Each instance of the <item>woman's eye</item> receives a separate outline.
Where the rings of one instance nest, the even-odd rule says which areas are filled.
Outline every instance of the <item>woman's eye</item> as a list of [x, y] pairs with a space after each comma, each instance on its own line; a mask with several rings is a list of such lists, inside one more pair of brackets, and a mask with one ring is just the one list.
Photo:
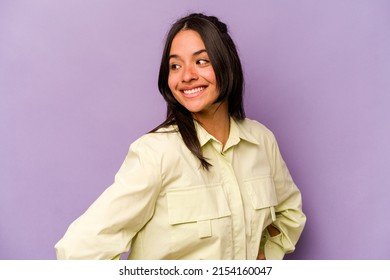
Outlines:
[[202, 65], [204, 65], [208, 63], [210, 61], [203, 59], [201, 59], [197, 61], [197, 64]]
[[180, 65], [176, 64], [171, 64], [170, 67], [171, 70], [176, 70], [180, 68]]

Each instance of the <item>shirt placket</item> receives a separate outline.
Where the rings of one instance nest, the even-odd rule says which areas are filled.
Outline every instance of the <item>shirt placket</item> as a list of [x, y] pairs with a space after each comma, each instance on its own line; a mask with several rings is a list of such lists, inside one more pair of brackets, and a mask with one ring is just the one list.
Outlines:
[[245, 222], [243, 203], [239, 186], [232, 164], [233, 151], [233, 147], [225, 151], [222, 151], [222, 146], [220, 143], [213, 141], [213, 145], [216, 151], [220, 168], [221, 176], [223, 183], [223, 188], [230, 208], [232, 220], [232, 231], [233, 247], [234, 259], [246, 259], [246, 245]]

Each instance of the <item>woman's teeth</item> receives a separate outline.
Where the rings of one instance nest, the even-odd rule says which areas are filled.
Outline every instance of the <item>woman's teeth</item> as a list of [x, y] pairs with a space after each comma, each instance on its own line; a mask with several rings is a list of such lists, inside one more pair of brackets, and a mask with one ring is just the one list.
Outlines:
[[188, 90], [184, 90], [184, 92], [183, 90], [184, 94], [193, 94], [203, 90], [205, 88], [203, 87], [199, 87], [197, 88], [192, 89]]

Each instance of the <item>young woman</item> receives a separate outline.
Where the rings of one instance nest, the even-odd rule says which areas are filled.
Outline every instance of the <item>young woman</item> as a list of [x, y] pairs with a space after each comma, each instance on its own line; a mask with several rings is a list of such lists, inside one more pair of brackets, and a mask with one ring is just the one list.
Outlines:
[[243, 89], [243, 75], [240, 61], [234, 44], [228, 33], [226, 25], [214, 17], [201, 14], [192, 14], [177, 21], [168, 34], [161, 62], [158, 85], [160, 91], [167, 103], [167, 119], [158, 127], [133, 143], [123, 164], [115, 177], [115, 181], [90, 207], [81, 217], [71, 224], [65, 235], [55, 246], [58, 259], [113, 259], [130, 250], [129, 259], [282, 259], [285, 254], [293, 251], [303, 229], [306, 219], [301, 207], [301, 194], [294, 183], [282, 158], [273, 134], [258, 122], [245, 118], [242, 99]]

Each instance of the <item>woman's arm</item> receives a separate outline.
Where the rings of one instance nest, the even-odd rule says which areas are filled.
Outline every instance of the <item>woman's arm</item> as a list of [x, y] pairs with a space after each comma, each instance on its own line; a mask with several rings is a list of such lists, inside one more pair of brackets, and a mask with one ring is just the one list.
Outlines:
[[71, 224], [64, 236], [55, 246], [58, 259], [111, 259], [118, 258], [119, 255], [128, 251], [131, 245], [131, 240], [137, 233], [148, 221], [152, 217], [156, 200], [159, 194], [161, 185], [161, 178], [159, 172], [160, 168], [156, 164], [156, 155], [142, 145], [137, 140], [130, 148], [127, 156], [116, 176], [114, 184], [109, 187], [88, 209], [84, 214]]
[[276, 140], [274, 140], [272, 150], [274, 160], [273, 165], [274, 174], [273, 175], [273, 180], [276, 192], [278, 203], [275, 207], [275, 217], [271, 225], [270, 225], [264, 230], [262, 243], [258, 259], [263, 257], [267, 259], [283, 259], [284, 255], [295, 250], [295, 246], [303, 230], [306, 221], [306, 217], [302, 210], [302, 202], [301, 193], [293, 181], [285, 163], [282, 158]]

